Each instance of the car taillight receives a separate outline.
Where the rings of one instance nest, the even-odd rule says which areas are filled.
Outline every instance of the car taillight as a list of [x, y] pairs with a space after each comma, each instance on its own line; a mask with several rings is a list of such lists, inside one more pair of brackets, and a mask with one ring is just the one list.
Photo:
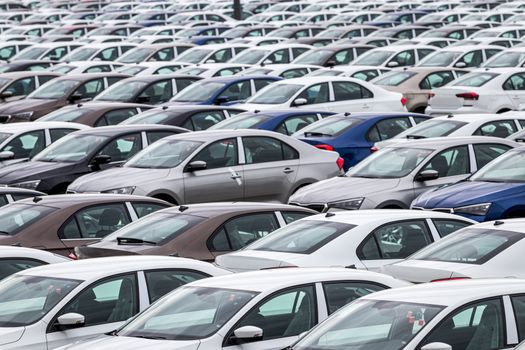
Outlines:
[[447, 281], [460, 280], [471, 279], [468, 277], [453, 277], [451, 278], [447, 278], [431, 280], [431, 282], [440, 282]]
[[344, 159], [340, 157], [339, 157], [336, 162], [338, 167], [339, 167], [340, 170], [343, 169], [344, 161]]
[[71, 253], [67, 256], [71, 259], [74, 260], [78, 260], [78, 258], [75, 253]]
[[378, 151], [378, 148], [374, 146], [370, 148], [370, 150], [372, 153]]
[[403, 98], [402, 96], [401, 101], [402, 106], [406, 106], [407, 100], [404, 96]]
[[318, 144], [320, 145], [315, 145], [315, 147], [321, 149], [331, 151], [335, 150], [334, 149], [332, 146], [325, 144]]
[[430, 92], [430, 94], [429, 92], [427, 96], [428, 98], [429, 99], [430, 99], [434, 97], [435, 95], [435, 93]]
[[473, 92], [469, 92], [465, 93], [461, 93], [455, 95], [457, 96], [455, 97], [462, 98], [465, 100], [477, 100], [479, 99], [479, 95], [477, 93]]

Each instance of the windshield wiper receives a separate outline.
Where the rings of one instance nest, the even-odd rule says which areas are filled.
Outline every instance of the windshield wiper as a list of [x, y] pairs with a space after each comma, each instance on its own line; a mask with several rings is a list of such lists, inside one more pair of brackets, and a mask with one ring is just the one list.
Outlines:
[[125, 237], [117, 237], [117, 239], [118, 245], [133, 244], [144, 244], [157, 245], [157, 243], [156, 242], [144, 240], [139, 238]]
[[133, 335], [132, 337], [147, 339], [155, 339], [160, 340], [164, 340], [168, 339], [166, 337], [158, 336], [154, 336], [138, 335]]
[[333, 136], [333, 135], [320, 132], [315, 132], [309, 131], [311, 132], [306, 131], [308, 132], [304, 132], [304, 136], [307, 137], [321, 137], [326, 136], [324, 137], [329, 137]]
[[412, 135], [406, 135], [406, 138], [409, 139], [423, 139], [427, 137], [425, 136], [419, 135], [415, 135], [411, 134]]

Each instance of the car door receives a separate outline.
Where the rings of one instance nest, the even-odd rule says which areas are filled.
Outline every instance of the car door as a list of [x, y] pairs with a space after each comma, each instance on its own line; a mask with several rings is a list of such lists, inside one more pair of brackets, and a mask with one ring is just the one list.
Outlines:
[[424, 247], [433, 242], [432, 235], [425, 219], [415, 219], [413, 220], [406, 220], [389, 223], [375, 229], [359, 246], [357, 250], [357, 255], [366, 269], [374, 271], [379, 271], [381, 266], [396, 262], [409, 256]]
[[238, 138], [227, 138], [221, 140], [215, 141], [209, 144], [193, 157], [189, 163], [200, 161], [206, 162], [206, 169], [194, 171], [184, 170], [183, 177], [185, 203], [195, 203], [215, 201], [223, 201], [242, 200], [244, 192], [244, 184], [243, 167], [239, 163]]
[[[314, 109], [326, 111], [334, 111], [333, 102], [331, 102], [330, 94], [330, 90], [329, 83], [321, 83], [312, 85], [306, 88], [292, 101], [292, 106], [290, 107], [295, 107], [309, 109]], [[294, 102], [298, 100], [298, 99], [302, 99], [306, 100], [306, 103], [299, 105], [293, 105]]]
[[[80, 292], [65, 305], [55, 316], [48, 326], [46, 332], [47, 348], [52, 349], [86, 338], [109, 332], [116, 329], [125, 321], [135, 315], [140, 311], [139, 302], [139, 288], [136, 273], [129, 273], [110, 277], [97, 281]], [[58, 317], [68, 313], [77, 313], [85, 316], [85, 322], [83, 326], [66, 330], [59, 330], [56, 323]]]
[[120, 165], [137, 153], [143, 148], [143, 143], [141, 133], [132, 133], [116, 137], [107, 143], [94, 157], [101, 156], [109, 156], [110, 158], [109, 163], [99, 165], [100, 170], [101, 170]]
[[28, 77], [16, 80], [12, 82], [2, 91], [2, 95], [7, 92], [12, 95], [10, 96], [2, 97], [2, 102], [8, 102], [20, 99], [34, 91], [36, 88], [36, 76], [31, 76], [33, 77]]
[[0, 162], [1, 166], [6, 166], [10, 164], [18, 163], [27, 160], [41, 151], [46, 147], [46, 138], [44, 129], [24, 133], [15, 137], [4, 146], [0, 151], [1, 152], [8, 151], [14, 154], [12, 158], [3, 160]]
[[374, 104], [373, 93], [358, 83], [342, 81], [335, 81], [331, 83], [333, 88], [334, 100], [328, 110], [341, 113], [346, 111], [359, 112], [366, 112], [374, 109]]
[[140, 103], [155, 104], [163, 103], [169, 101], [173, 96], [173, 87], [171, 79], [167, 79], [152, 83], [141, 92], [137, 97], [134, 102]]
[[517, 73], [512, 75], [506, 80], [502, 86], [503, 90], [503, 93], [507, 96], [509, 101], [512, 105], [513, 109], [517, 110], [521, 110], [525, 105], [525, 74], [521, 73]]
[[[228, 332], [224, 339], [223, 350], [279, 350], [291, 345], [297, 340], [300, 334], [305, 332], [312, 328], [317, 323], [319, 318], [317, 298], [315, 292], [315, 285], [310, 284], [302, 286], [279, 291], [264, 299], [257, 305], [247, 312], [237, 324], [231, 329]], [[245, 326], [253, 326], [261, 328], [263, 331], [262, 340], [240, 345], [235, 344], [233, 337], [233, 332], [237, 329]]]
[[276, 200], [280, 202], [286, 202], [291, 191], [295, 186], [295, 181], [299, 168], [299, 152], [287, 144], [275, 138], [263, 136], [250, 136], [242, 138], [244, 158], [245, 162], [243, 166], [244, 178], [244, 200], [253, 201], [263, 201]]
[[80, 85], [70, 96], [77, 94], [79, 95], [80, 99], [75, 101], [76, 102], [83, 100], [88, 100], [93, 98], [105, 89], [104, 78], [99, 78], [97, 79], [90, 80]]

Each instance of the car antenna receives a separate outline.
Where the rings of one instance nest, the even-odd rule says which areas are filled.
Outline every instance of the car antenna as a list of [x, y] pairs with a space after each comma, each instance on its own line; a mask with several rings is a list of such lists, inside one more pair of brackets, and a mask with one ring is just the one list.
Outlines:
[[498, 226], [504, 224], [504, 221], [497, 220], [494, 222], [494, 226]]
[[181, 205], [180, 207], [179, 205], [179, 210], [180, 212], [184, 212], [186, 210], [190, 208], [187, 206], [185, 206]]
[[33, 202], [36, 203], [37, 203], [43, 199], [39, 196], [35, 196], [33, 199]]
[[331, 212], [327, 212], [325, 216], [326, 218], [335, 216], [335, 213]]
[[345, 111], [344, 116], [349, 116], [352, 114], [350, 112], [346, 112]]
[[80, 103], [76, 105], [78, 106], [77, 107], [79, 108], [83, 106], [84, 105]]
[[450, 114], [446, 117], [448, 118], [452, 118], [455, 116], [452, 114]]

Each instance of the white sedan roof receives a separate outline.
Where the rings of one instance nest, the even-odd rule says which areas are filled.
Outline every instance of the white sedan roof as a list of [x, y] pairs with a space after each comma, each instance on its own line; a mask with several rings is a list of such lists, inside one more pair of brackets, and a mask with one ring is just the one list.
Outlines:
[[48, 263], [54, 263], [67, 262], [71, 260], [60, 255], [55, 254], [45, 251], [37, 249], [13, 246], [0, 246], [0, 259], [9, 258], [24, 258], [38, 260]]
[[51, 122], [46, 122], [46, 124], [31, 122], [26, 122], [6, 124], [2, 124], [2, 132], [16, 134], [30, 131], [39, 130], [46, 128], [60, 128], [75, 129], [82, 130], [91, 128], [89, 126], [77, 123], [55, 121]]

